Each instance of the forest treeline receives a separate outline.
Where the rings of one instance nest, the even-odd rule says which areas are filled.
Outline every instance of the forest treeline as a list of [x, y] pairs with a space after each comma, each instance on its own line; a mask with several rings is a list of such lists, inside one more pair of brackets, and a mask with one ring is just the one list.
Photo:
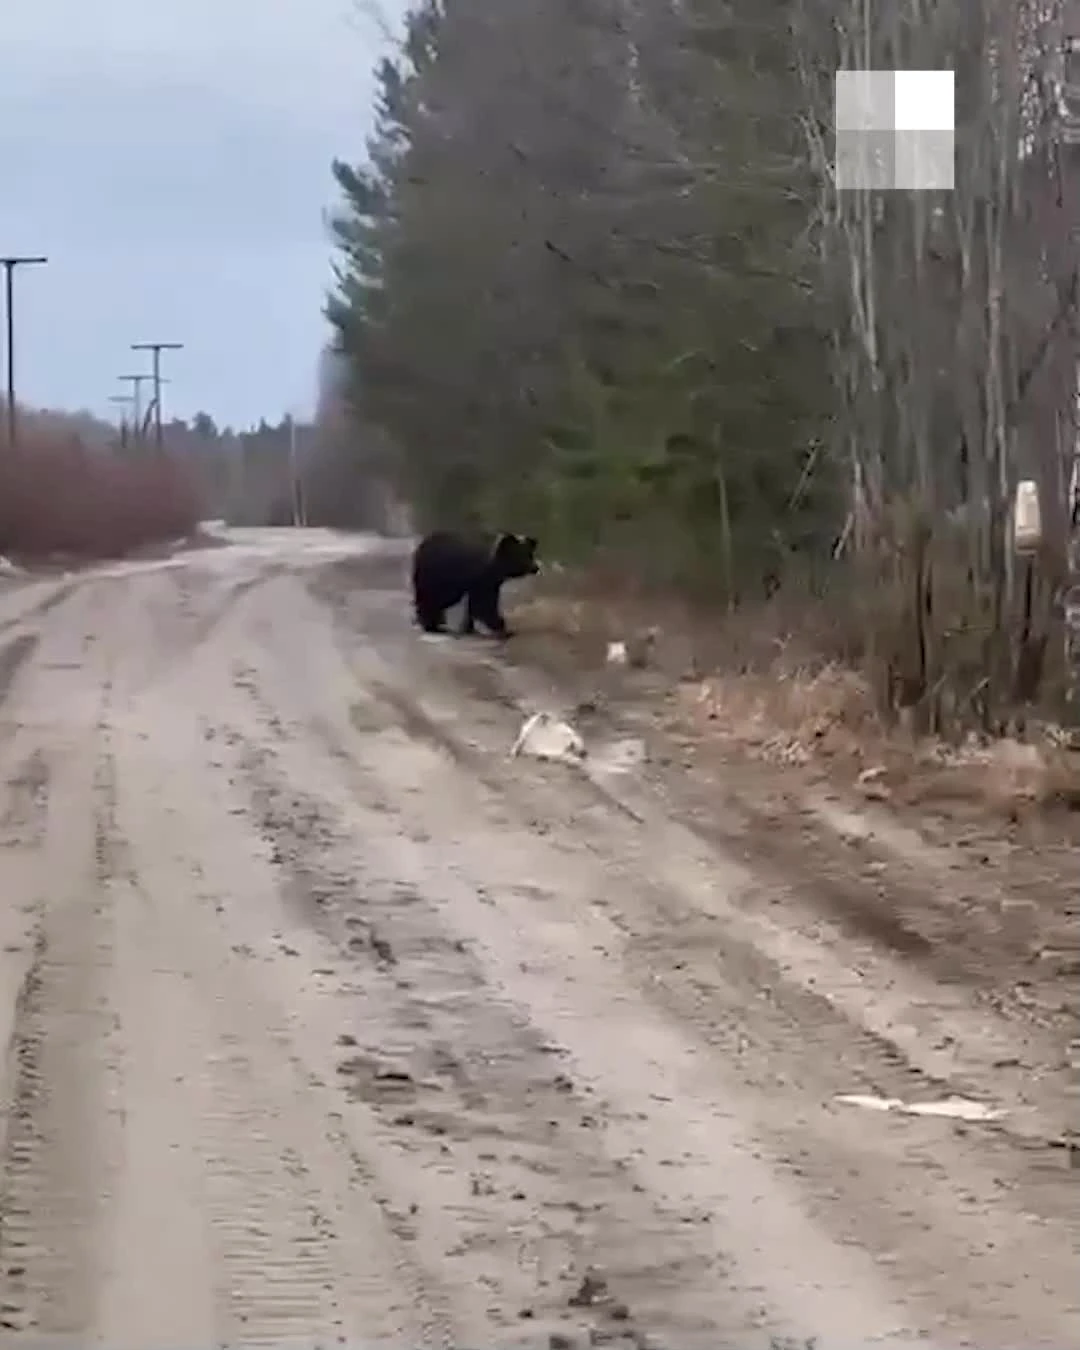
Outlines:
[[[1068, 143], [1071, 64], [1063, 8], [1022, 0], [948, 0], [930, 13], [914, 0], [867, 8], [858, 0], [786, 0], [777, 8], [746, 0], [519, 0], [510, 7], [470, 0], [419, 0], [396, 53], [379, 65], [376, 131], [333, 166], [341, 202], [332, 222], [338, 277], [328, 304], [348, 415], [336, 454], [340, 471], [387, 484], [423, 524], [525, 527], [566, 563], [612, 567], [646, 585], [729, 607], [796, 599], [807, 622], [828, 607], [848, 620], [843, 655], [871, 673], [884, 709], [907, 703], [929, 729], [978, 723], [993, 729], [1014, 704], [1051, 700], [1062, 717], [1069, 685], [1068, 608], [1076, 459], [1077, 283], [1075, 242], [1080, 182]], [[955, 70], [957, 95], [956, 184], [950, 192], [836, 192], [830, 170], [834, 71], [854, 68]], [[1013, 548], [1011, 505], [1019, 479], [1039, 483], [1042, 532], [1034, 553]]]

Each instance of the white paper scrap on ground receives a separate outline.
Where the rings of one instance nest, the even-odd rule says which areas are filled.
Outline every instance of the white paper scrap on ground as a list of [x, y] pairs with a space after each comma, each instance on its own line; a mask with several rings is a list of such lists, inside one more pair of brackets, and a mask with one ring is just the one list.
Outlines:
[[999, 1120], [1004, 1113], [985, 1104], [954, 1095], [938, 1101], [913, 1103], [904, 1102], [900, 1099], [861, 1094], [840, 1094], [833, 1100], [864, 1109], [913, 1115], [941, 1117], [971, 1122]]
[[620, 641], [613, 641], [608, 643], [606, 658], [608, 664], [613, 665], [626, 665], [628, 661], [628, 654], [626, 642]]
[[586, 751], [583, 739], [573, 727], [553, 714], [541, 711], [530, 716], [523, 725], [510, 752], [512, 758], [524, 754], [543, 759], [579, 761], [585, 757]]

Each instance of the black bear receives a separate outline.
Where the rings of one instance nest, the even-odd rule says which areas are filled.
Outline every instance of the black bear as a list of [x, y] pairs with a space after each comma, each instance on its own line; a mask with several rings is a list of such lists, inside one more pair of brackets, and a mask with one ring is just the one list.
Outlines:
[[504, 581], [537, 574], [540, 569], [536, 556], [538, 540], [509, 533], [500, 534], [492, 545], [470, 540], [450, 532], [439, 531], [427, 534], [417, 545], [412, 558], [412, 581], [416, 620], [427, 633], [444, 632], [446, 611], [465, 598], [466, 604], [460, 631], [462, 635], [473, 634], [477, 622], [499, 637], [506, 638], [510, 633], [500, 609], [500, 591]]

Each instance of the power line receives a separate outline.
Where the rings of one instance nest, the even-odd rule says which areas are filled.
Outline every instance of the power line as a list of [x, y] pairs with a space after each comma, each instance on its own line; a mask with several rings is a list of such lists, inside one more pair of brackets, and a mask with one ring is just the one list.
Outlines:
[[10, 255], [0, 258], [5, 271], [6, 323], [7, 337], [7, 423], [9, 445], [14, 448], [16, 440], [17, 417], [15, 395], [15, 370], [14, 273], [16, 268], [25, 265], [41, 265], [49, 262], [45, 256], [29, 256]]
[[149, 350], [152, 354], [153, 367], [152, 374], [154, 386], [155, 441], [159, 454], [163, 449], [163, 441], [161, 392], [160, 355], [163, 350], [181, 350], [185, 344], [174, 342], [156, 342], [152, 343], [131, 343], [131, 350]]

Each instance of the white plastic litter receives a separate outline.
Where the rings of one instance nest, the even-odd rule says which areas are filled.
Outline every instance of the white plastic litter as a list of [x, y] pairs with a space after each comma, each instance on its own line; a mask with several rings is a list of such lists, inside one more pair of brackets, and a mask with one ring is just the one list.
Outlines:
[[972, 1122], [1001, 1120], [1003, 1112], [972, 1100], [953, 1096], [934, 1102], [908, 1103], [900, 1099], [860, 1094], [840, 1094], [833, 1100], [869, 1110], [955, 1119]]
[[608, 643], [606, 659], [609, 665], [626, 665], [628, 662], [628, 657], [627, 644], [623, 641], [612, 641]]
[[584, 741], [578, 732], [568, 723], [548, 712], [541, 711], [530, 716], [523, 725], [511, 750], [511, 757], [527, 754], [537, 758], [578, 762], [585, 758], [586, 752]]

